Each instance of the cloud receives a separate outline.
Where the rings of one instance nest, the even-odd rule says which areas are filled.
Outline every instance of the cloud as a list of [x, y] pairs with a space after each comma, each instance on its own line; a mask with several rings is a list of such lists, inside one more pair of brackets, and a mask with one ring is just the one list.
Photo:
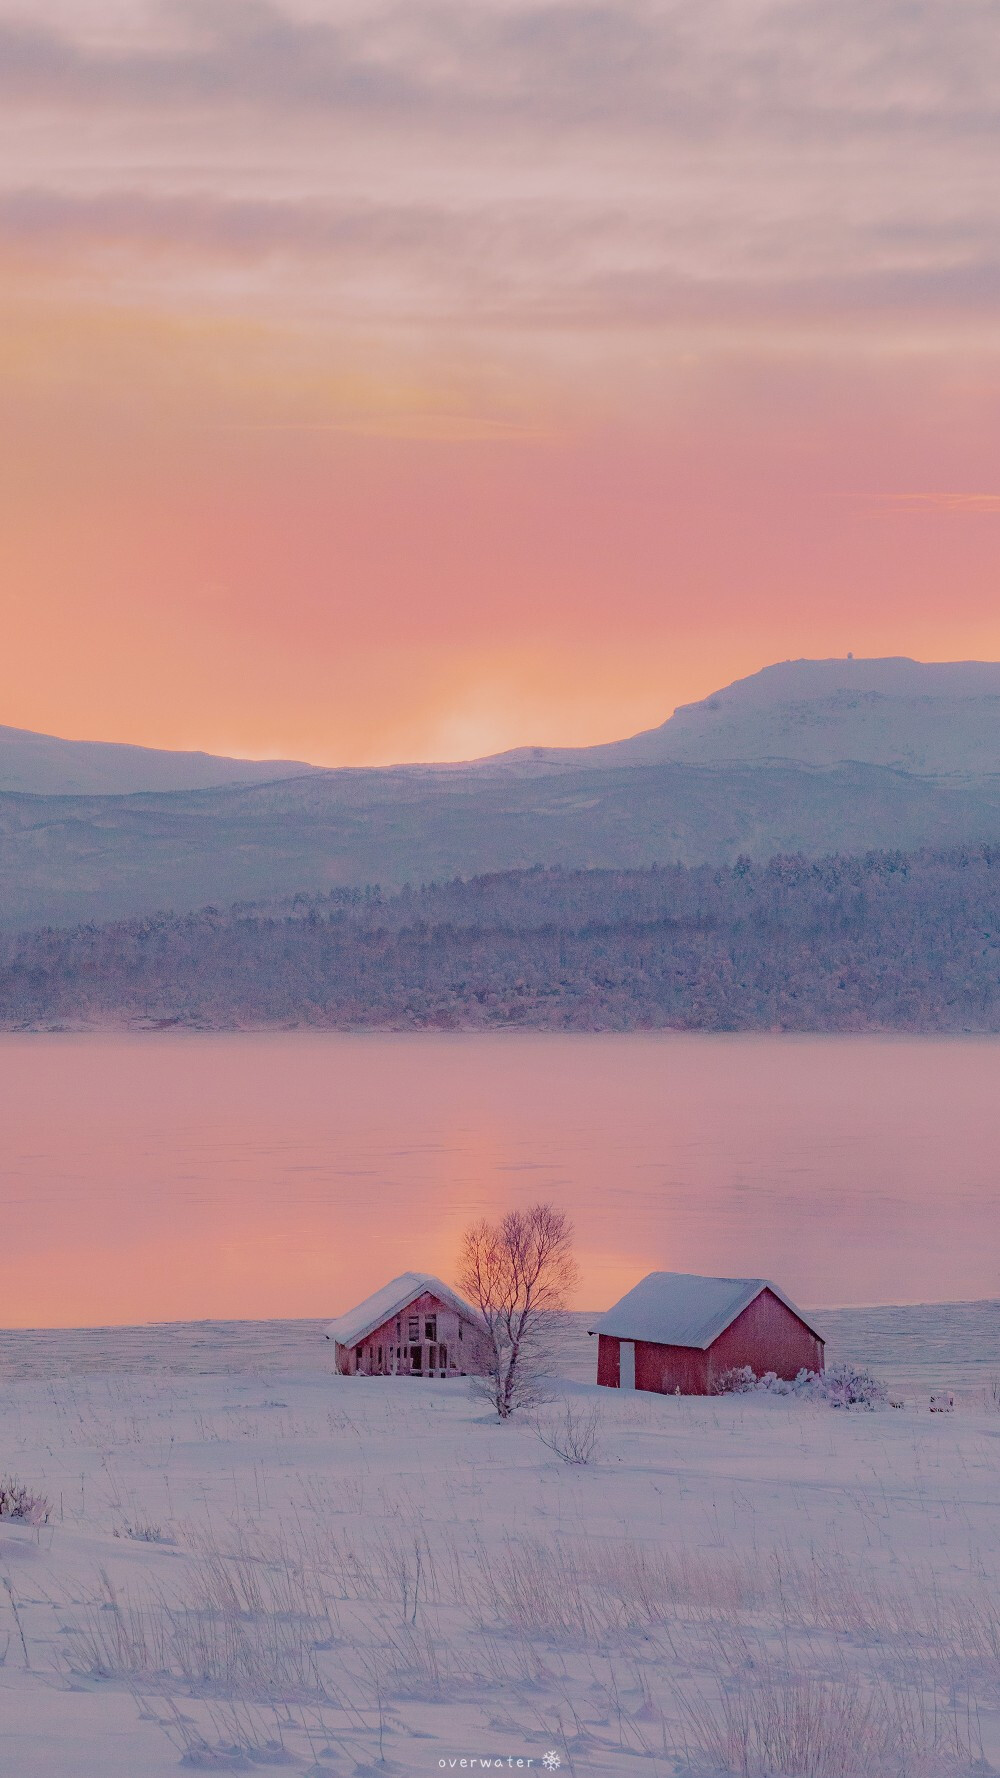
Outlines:
[[883, 500], [878, 503], [898, 510], [921, 511], [936, 511], [975, 515], [985, 515], [1000, 514], [1000, 493], [976, 493], [948, 491], [897, 494]]
[[533, 119], [546, 128], [599, 122], [622, 136], [641, 126], [675, 137], [766, 135], [805, 142], [929, 128], [963, 136], [988, 134], [996, 127], [1000, 57], [993, 0], [963, 0], [962, 8], [942, 8], [925, 0], [838, 0], [714, 0], [694, 9], [687, 0], [484, 0], [472, 9], [459, 0], [340, 7], [334, 21], [327, 10], [261, 0], [171, 0], [149, 15], [133, 0], [118, 30], [57, 29], [0, 6], [0, 90], [8, 99], [156, 105], [247, 104], [277, 112], [305, 105], [327, 112], [389, 112], [432, 127]]
[[[884, 265], [881, 252], [858, 253], [844, 263], [818, 227], [807, 254], [775, 244], [770, 259], [744, 223], [742, 254], [733, 250], [724, 219], [623, 215], [579, 197], [554, 206], [493, 193], [479, 202], [439, 202], [433, 189], [407, 204], [360, 196], [251, 198], [201, 191], [100, 190], [92, 194], [29, 186], [0, 192], [0, 252], [43, 278], [71, 262], [74, 288], [106, 289], [109, 274], [123, 294], [178, 284], [194, 295], [214, 288], [223, 304], [250, 305], [254, 294], [295, 318], [303, 306], [345, 319], [460, 325], [465, 331], [588, 330], [634, 334], [663, 328], [693, 333], [844, 328], [846, 337], [860, 326], [933, 319], [992, 327], [1000, 295], [1000, 256], [976, 258], [977, 242], [925, 231], [922, 254], [909, 252], [896, 264]], [[242, 282], [217, 284], [227, 267], [240, 269]]]
[[143, 252], [161, 247], [172, 250], [191, 250], [221, 257], [255, 257], [289, 249], [305, 254], [390, 253], [421, 247], [433, 252], [454, 246], [461, 233], [461, 222], [443, 211], [414, 207], [365, 207], [352, 210], [329, 205], [262, 200], [237, 201], [198, 194], [165, 196], [132, 189], [85, 196], [49, 189], [30, 188], [0, 193], [0, 238], [11, 247], [44, 247], [55, 242], [79, 248], [104, 246], [127, 247]]
[[365, 57], [363, 42], [330, 24], [306, 24], [256, 0], [230, 5], [220, 0], [208, 0], [203, 8], [167, 7], [164, 14], [173, 28], [164, 43], [152, 29], [147, 44], [135, 29], [118, 41], [63, 32], [0, 14], [0, 94], [12, 102], [51, 102], [81, 106], [136, 105], [168, 109], [245, 102], [279, 111], [289, 104], [313, 103], [324, 107], [402, 103], [412, 83]]
[[262, 305], [346, 325], [394, 326], [420, 353], [427, 329], [508, 338], [599, 330], [608, 353], [657, 328], [685, 338], [769, 333], [775, 348], [798, 332], [866, 329], [885, 343], [898, 324], [954, 338], [965, 322], [989, 332], [1000, 288], [1000, 225], [995, 198], [995, 143], [1000, 111], [1000, 43], [993, 0], [946, 8], [920, 0], [764, 0], [532, 0], [344, 0], [335, 10], [316, 0], [48, 0], [31, 11], [0, 1], [0, 243], [63, 303], [99, 287], [121, 300], [258, 313]]

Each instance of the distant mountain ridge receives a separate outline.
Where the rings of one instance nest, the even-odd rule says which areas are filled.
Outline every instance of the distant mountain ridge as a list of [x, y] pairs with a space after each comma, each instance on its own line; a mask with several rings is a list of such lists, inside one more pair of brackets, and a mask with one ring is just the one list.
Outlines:
[[[930, 775], [1000, 773], [1000, 663], [972, 662], [921, 663], [902, 657], [847, 659], [778, 662], [677, 710], [662, 725], [620, 741], [579, 748], [523, 747], [470, 762], [402, 765], [383, 769], [396, 773], [521, 771], [659, 764], [732, 765], [782, 762], [824, 767], [857, 762]], [[295, 760], [248, 761], [195, 752], [174, 752], [111, 742], [78, 742], [0, 726], [0, 791], [47, 795], [105, 795], [198, 790], [238, 784], [256, 784], [332, 770]]]
[[263, 782], [322, 769], [301, 762], [277, 760], [259, 762], [212, 755], [207, 753], [165, 750], [114, 742], [75, 741], [0, 725], [0, 791], [39, 795], [126, 795], [145, 792], [189, 791], [229, 784]]
[[[569, 869], [732, 864], [737, 858], [972, 846], [1000, 842], [1000, 664], [891, 660], [781, 662], [679, 711], [659, 728], [625, 741], [581, 749], [527, 749], [459, 765], [325, 770], [294, 762], [246, 762], [114, 747], [73, 762], [58, 749], [99, 745], [52, 742], [45, 793], [5, 789], [13, 731], [0, 731], [0, 922], [8, 927], [74, 923], [372, 883], [393, 887], [552, 864]], [[89, 760], [105, 774], [103, 794], [57, 791], [59, 769], [82, 770]], [[123, 787], [148, 769], [156, 781], [138, 790]], [[175, 782], [186, 771], [197, 777], [187, 788]]]
[[582, 749], [524, 749], [502, 756], [507, 762], [540, 765], [691, 763], [703, 765], [783, 762], [825, 767], [856, 762], [930, 775], [1000, 773], [1000, 663], [970, 662], [922, 663], [902, 657], [788, 661], [771, 665], [694, 703], [679, 707], [664, 724], [623, 741]]

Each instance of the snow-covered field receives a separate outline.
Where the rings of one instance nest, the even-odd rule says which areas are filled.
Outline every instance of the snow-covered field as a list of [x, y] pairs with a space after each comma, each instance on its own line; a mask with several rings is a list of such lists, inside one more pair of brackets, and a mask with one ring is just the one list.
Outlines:
[[[48, 1525], [0, 1522], [0, 1772], [13, 1778], [164, 1778], [181, 1770], [429, 1774], [485, 1759], [577, 1774], [778, 1773], [794, 1778], [980, 1771], [1000, 1767], [1000, 1419], [992, 1389], [1000, 1306], [981, 1304], [826, 1314], [832, 1355], [872, 1360], [906, 1398], [904, 1409], [851, 1414], [799, 1399], [674, 1400], [600, 1392], [583, 1380], [593, 1355], [579, 1330], [569, 1344], [558, 1398], [540, 1411], [543, 1432], [597, 1411], [597, 1454], [582, 1467], [563, 1462], [528, 1420], [499, 1427], [460, 1382], [336, 1378], [314, 1322], [0, 1334], [0, 1463], [49, 1498]], [[955, 1386], [956, 1412], [930, 1415], [927, 1392]]]

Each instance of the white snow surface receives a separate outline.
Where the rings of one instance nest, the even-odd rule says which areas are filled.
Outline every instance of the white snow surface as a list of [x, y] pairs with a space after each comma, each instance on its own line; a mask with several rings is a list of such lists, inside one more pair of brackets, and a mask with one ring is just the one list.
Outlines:
[[[44, 1527], [0, 1521], [0, 1773], [9, 1778], [166, 1778], [192, 1771], [418, 1775], [458, 1769], [461, 1758], [534, 1761], [553, 1751], [569, 1778], [666, 1778], [739, 1772], [749, 1736], [759, 1751], [782, 1740], [784, 1764], [745, 1760], [745, 1770], [799, 1774], [802, 1725], [841, 1761], [809, 1772], [921, 1778], [970, 1778], [1000, 1766], [1000, 1419], [993, 1385], [1000, 1303], [825, 1312], [830, 1357], [872, 1362], [905, 1397], [903, 1409], [853, 1414], [801, 1399], [627, 1397], [578, 1379], [594, 1372], [593, 1317], [577, 1316], [550, 1402], [502, 1427], [463, 1382], [339, 1377], [320, 1322], [27, 1332], [0, 1334], [0, 1465], [48, 1497], [53, 1511]], [[537, 1436], [558, 1434], [568, 1415], [596, 1417], [594, 1461], [575, 1468]], [[930, 1415], [927, 1390], [954, 1384], [956, 1412]]]
[[425, 1293], [432, 1294], [447, 1304], [468, 1322], [476, 1322], [478, 1318], [471, 1306], [446, 1284], [434, 1275], [415, 1272], [406, 1272], [387, 1283], [351, 1310], [330, 1322], [326, 1329], [326, 1337], [340, 1345], [351, 1346], [361, 1341], [385, 1322], [402, 1311], [417, 1297]]
[[616, 1305], [594, 1321], [589, 1331], [631, 1341], [647, 1341], [706, 1350], [764, 1290], [769, 1290], [817, 1335], [820, 1331], [775, 1283], [763, 1278], [726, 1278], [669, 1272], [653, 1272], [641, 1280]]

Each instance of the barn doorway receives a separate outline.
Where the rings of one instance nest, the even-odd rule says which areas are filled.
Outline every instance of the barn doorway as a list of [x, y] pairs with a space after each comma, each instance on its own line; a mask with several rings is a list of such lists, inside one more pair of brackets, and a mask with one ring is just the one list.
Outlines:
[[411, 1371], [415, 1374], [422, 1374], [423, 1366], [422, 1358], [423, 1354], [423, 1350], [421, 1345], [413, 1345], [410, 1350]]
[[620, 1341], [620, 1389], [625, 1390], [635, 1390], [635, 1343], [630, 1341]]

